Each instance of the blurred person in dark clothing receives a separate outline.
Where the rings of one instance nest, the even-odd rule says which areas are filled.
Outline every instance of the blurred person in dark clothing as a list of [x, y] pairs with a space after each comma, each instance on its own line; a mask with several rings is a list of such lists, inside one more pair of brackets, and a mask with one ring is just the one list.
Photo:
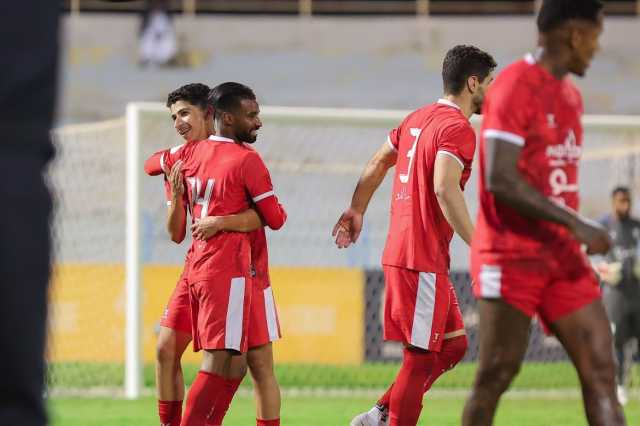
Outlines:
[[618, 397], [621, 403], [625, 404], [628, 398], [625, 389], [627, 366], [625, 349], [630, 341], [635, 338], [640, 338], [640, 264], [638, 257], [640, 253], [640, 221], [631, 216], [632, 197], [629, 188], [620, 185], [612, 191], [612, 212], [601, 219], [601, 224], [608, 230], [614, 245], [597, 267], [604, 285], [603, 299], [612, 327], [617, 364]]
[[141, 25], [139, 47], [140, 62], [142, 65], [161, 66], [170, 65], [176, 58], [178, 51], [178, 45], [176, 35], [171, 18], [168, 12], [169, 0], [147, 0], [147, 5], [142, 20]]
[[0, 211], [0, 339], [2, 346], [0, 353], [0, 425], [45, 426], [47, 419], [43, 398], [44, 361], [51, 240], [50, 231], [51, 197], [43, 176], [44, 169], [54, 153], [49, 133], [52, 125], [56, 91], [58, 46], [58, 16], [61, 5], [59, 1], [24, 0], [0, 2], [0, 33], [5, 41], [0, 48], [3, 75], [0, 81], [0, 132], [2, 136], [0, 160], [0, 197], [2, 204]]

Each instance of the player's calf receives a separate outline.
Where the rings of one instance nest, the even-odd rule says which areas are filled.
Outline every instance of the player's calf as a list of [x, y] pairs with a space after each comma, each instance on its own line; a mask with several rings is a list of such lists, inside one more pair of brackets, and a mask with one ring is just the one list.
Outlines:
[[272, 343], [250, 349], [247, 358], [248, 364], [254, 384], [257, 406], [257, 425], [268, 424], [279, 424], [281, 400], [280, 390], [274, 370]]

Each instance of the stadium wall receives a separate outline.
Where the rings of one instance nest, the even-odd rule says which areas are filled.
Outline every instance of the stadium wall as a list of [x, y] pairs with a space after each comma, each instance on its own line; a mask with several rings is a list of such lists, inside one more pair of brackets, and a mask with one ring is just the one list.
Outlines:
[[[299, 268], [281, 267], [270, 270], [281, 326], [285, 338], [274, 347], [277, 362], [336, 364], [357, 364], [363, 361], [364, 349], [363, 319], [364, 315], [364, 272], [356, 268]], [[52, 301], [50, 362], [122, 362], [124, 358], [125, 296], [124, 269], [121, 264], [66, 263], [55, 266]], [[159, 320], [181, 272], [181, 266], [145, 265], [143, 272], [143, 334], [142, 341], [144, 362], [154, 362], [156, 338], [159, 329]], [[187, 350], [185, 361], [198, 362], [200, 355]]]
[[[384, 281], [382, 271], [378, 269], [342, 268], [274, 267], [270, 273], [284, 339], [273, 346], [277, 362], [334, 365], [355, 365], [365, 362], [398, 361], [401, 357], [401, 346], [395, 343], [383, 342], [382, 331]], [[55, 267], [52, 298], [51, 343], [49, 358], [51, 362], [73, 362], [118, 363], [123, 361], [125, 351], [124, 344], [125, 308], [124, 268], [119, 264], [66, 263]], [[160, 318], [181, 272], [181, 266], [145, 265], [143, 275], [143, 333], [142, 341], [144, 362], [149, 363], [155, 361], [155, 347]], [[451, 275], [461, 306], [470, 343], [465, 360], [477, 360], [477, 314], [468, 272], [454, 271]], [[556, 339], [544, 336], [539, 326], [533, 325], [526, 359], [537, 361], [566, 360], [566, 355]], [[187, 362], [199, 362], [200, 355], [187, 350], [183, 359]]]

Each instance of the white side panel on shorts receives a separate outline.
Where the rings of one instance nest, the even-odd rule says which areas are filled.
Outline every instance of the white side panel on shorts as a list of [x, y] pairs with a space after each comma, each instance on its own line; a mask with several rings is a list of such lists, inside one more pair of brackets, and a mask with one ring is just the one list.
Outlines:
[[479, 277], [480, 281], [481, 296], [484, 298], [501, 298], [501, 270], [500, 266], [492, 265], [482, 265]]
[[232, 278], [231, 283], [226, 321], [225, 340], [225, 348], [228, 349], [240, 350], [240, 346], [242, 338], [243, 326], [245, 287], [245, 277], [238, 277], [236, 278]]
[[436, 274], [432, 273], [420, 272], [419, 278], [411, 337], [411, 345], [428, 350], [429, 341], [431, 336], [436, 296]]
[[280, 338], [278, 330], [277, 317], [272, 289], [270, 286], [264, 290], [264, 297], [265, 309], [267, 325], [269, 336], [269, 340], [272, 342], [277, 340]]

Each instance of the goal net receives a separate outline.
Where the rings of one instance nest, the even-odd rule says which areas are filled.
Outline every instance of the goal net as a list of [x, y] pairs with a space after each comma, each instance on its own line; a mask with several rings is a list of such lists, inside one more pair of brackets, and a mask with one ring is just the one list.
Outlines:
[[[56, 196], [54, 230], [56, 255], [52, 291], [51, 337], [49, 351], [49, 382], [51, 391], [126, 390], [125, 395], [135, 398], [143, 388], [152, 386], [158, 321], [178, 277], [189, 240], [180, 245], [172, 244], [165, 233], [166, 207], [161, 177], [142, 176], [142, 162], [153, 152], [183, 143], [173, 129], [167, 109], [158, 104], [137, 103], [129, 105], [127, 117], [105, 122], [61, 127], [53, 133], [58, 152], [48, 174]], [[263, 126], [256, 145], [272, 174], [275, 190], [288, 213], [288, 221], [282, 230], [268, 233], [272, 283], [285, 339], [275, 344], [277, 371], [282, 386], [300, 388], [347, 388], [378, 389], [390, 383], [397, 370], [400, 348], [382, 342], [381, 315], [383, 282], [379, 262], [387, 231], [391, 178], [385, 180], [371, 202], [359, 242], [348, 250], [336, 250], [329, 232], [342, 211], [348, 206], [353, 188], [367, 160], [385, 142], [387, 132], [402, 120], [408, 111], [262, 107]], [[581, 179], [582, 213], [594, 219], [609, 210], [609, 191], [617, 183], [640, 189], [640, 117], [616, 116], [588, 116], [584, 118], [585, 133]], [[517, 386], [529, 389], [576, 389], [577, 381], [557, 340], [542, 335], [534, 324], [525, 369]], [[459, 294], [471, 347], [461, 367], [443, 377], [439, 386], [464, 389], [469, 387], [477, 351], [477, 317], [467, 275], [468, 249], [456, 238], [452, 245], [452, 277]], [[475, 170], [465, 195], [472, 212], [478, 207]], [[193, 372], [199, 357], [188, 349], [184, 358], [186, 379]]]

